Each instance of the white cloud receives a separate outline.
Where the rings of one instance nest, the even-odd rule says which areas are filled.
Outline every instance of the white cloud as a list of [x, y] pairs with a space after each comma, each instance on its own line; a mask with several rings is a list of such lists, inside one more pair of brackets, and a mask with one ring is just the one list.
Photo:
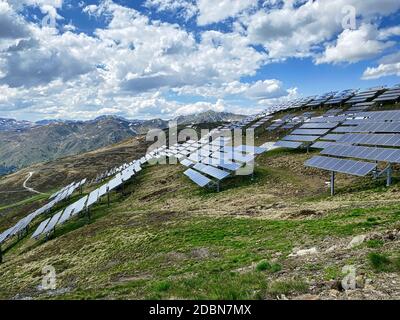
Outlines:
[[341, 10], [346, 6], [352, 6], [356, 9], [358, 26], [371, 23], [376, 22], [377, 18], [391, 14], [400, 9], [400, 2], [393, 0], [381, 0], [377, 6], [375, 0], [338, 0], [336, 1], [285, 1], [282, 6], [274, 6], [261, 9], [254, 14], [246, 16], [241, 19], [242, 23], [247, 27], [247, 33], [249, 38], [252, 43], [263, 45], [267, 51], [270, 59], [276, 60], [292, 57], [313, 57], [323, 49], [325, 45], [335, 39], [337, 34], [343, 33], [342, 19], [346, 16]]
[[197, 21], [199, 25], [206, 25], [222, 21], [230, 17], [234, 17], [235, 16], [246, 9], [253, 7], [257, 4], [257, 0], [217, 0], [219, 1], [211, 0], [197, 0], [197, 6], [199, 10], [199, 15]]
[[366, 80], [377, 79], [382, 77], [394, 75], [396, 76], [400, 76], [400, 52], [396, 52], [396, 53], [386, 56], [380, 59], [378, 67], [369, 67], [365, 70], [363, 74], [362, 79]]
[[187, 104], [176, 109], [174, 116], [185, 115], [193, 114], [207, 111], [212, 110], [217, 112], [221, 112], [225, 111], [226, 107], [224, 101], [220, 99], [219, 99], [215, 102], [217, 103], [203, 102], [198, 102], [191, 104]]
[[386, 49], [394, 45], [396, 43], [390, 41], [386, 42], [377, 40], [379, 33], [375, 26], [368, 24], [364, 24], [359, 29], [353, 30], [348, 29], [343, 31], [339, 36], [335, 45], [330, 45], [326, 47], [324, 54], [316, 59], [316, 64], [325, 63], [333, 63], [348, 62], [353, 63], [367, 59], [372, 58], [381, 53]]
[[[21, 118], [88, 118], [109, 113], [135, 118], [172, 117], [176, 115], [208, 110], [220, 110], [250, 113], [260, 108], [297, 96], [296, 88], [288, 88], [280, 81], [271, 77], [250, 83], [243, 82], [243, 78], [255, 76], [260, 67], [271, 61], [279, 61], [288, 57], [311, 57], [322, 63], [350, 62], [368, 58], [384, 51], [399, 32], [398, 27], [378, 28], [379, 17], [396, 11], [400, 6], [398, 1], [382, 0], [378, 7], [369, 0], [307, 1], [267, 1], [265, 7], [256, 9], [255, 1], [194, 1], [149, 0], [145, 3], [150, 9], [170, 12], [188, 19], [196, 17], [203, 27], [192, 32], [177, 24], [155, 21], [142, 13], [107, 0], [88, 6], [82, 1], [79, 6], [86, 14], [100, 18], [106, 25], [90, 34], [78, 33], [74, 25], [67, 22], [61, 30], [40, 27], [39, 22], [26, 21], [21, 10], [28, 5], [34, 5], [45, 13], [59, 14], [63, 1], [38, 0], [8, 1], [0, 0], [0, 22], [9, 21], [11, 28], [0, 28], [0, 115], [15, 116]], [[348, 3], [357, 5], [359, 30], [341, 30], [341, 6]], [[366, 69], [365, 77], [374, 77], [393, 73], [398, 61], [387, 60], [379, 62], [379, 67]], [[223, 21], [232, 17], [226, 25], [228, 31], [212, 30], [205, 25]], [[358, 48], [349, 48], [350, 41], [358, 41]], [[267, 52], [258, 49], [256, 44], [261, 44]], [[179, 103], [190, 99], [193, 103]]]
[[146, 0], [144, 5], [149, 8], [154, 9], [158, 12], [162, 12], [167, 11], [176, 15], [182, 17], [186, 20], [188, 20], [198, 14], [198, 9], [194, 1], [186, 0]]

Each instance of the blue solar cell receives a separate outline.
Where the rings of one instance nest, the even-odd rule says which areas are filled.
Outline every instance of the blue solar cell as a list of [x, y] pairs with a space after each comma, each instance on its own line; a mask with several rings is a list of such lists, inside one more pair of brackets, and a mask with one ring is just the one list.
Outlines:
[[300, 129], [330, 129], [334, 128], [338, 126], [338, 123], [336, 122], [331, 123], [329, 122], [313, 122], [311, 123], [306, 123], [301, 126]]
[[315, 136], [297, 135], [289, 135], [282, 138], [282, 140], [289, 141], [299, 141], [308, 142], [312, 142], [320, 138], [319, 136]]
[[376, 164], [360, 161], [351, 160], [320, 156], [316, 156], [305, 162], [305, 166], [317, 168], [325, 170], [343, 173], [360, 176], [364, 176], [368, 174], [376, 168]]
[[221, 180], [225, 178], [230, 175], [230, 173], [226, 171], [201, 163], [197, 163], [193, 168], [214, 178], [218, 180]]
[[198, 172], [192, 169], [189, 169], [185, 171], [184, 174], [195, 183], [201, 187], [203, 187], [207, 185], [211, 182], [211, 180]]
[[44, 234], [49, 232], [55, 227], [63, 212], [62, 209], [61, 211], [55, 214], [50, 220], [42, 232]]
[[299, 142], [283, 141], [279, 141], [275, 143], [274, 146], [287, 148], [296, 149], [303, 145], [303, 142]]
[[383, 161], [394, 163], [400, 163], [400, 149], [377, 148], [375, 147], [353, 146], [330, 146], [321, 151], [321, 154], [326, 155], [339, 156], [344, 157], [366, 159], [364, 160]]
[[47, 225], [50, 220], [50, 218], [47, 219], [42, 222], [41, 223], [34, 233], [33, 232], [32, 238], [36, 238], [41, 235], [43, 231]]
[[330, 130], [328, 129], [297, 129], [292, 132], [293, 135], [316, 135], [320, 136], [325, 134]]

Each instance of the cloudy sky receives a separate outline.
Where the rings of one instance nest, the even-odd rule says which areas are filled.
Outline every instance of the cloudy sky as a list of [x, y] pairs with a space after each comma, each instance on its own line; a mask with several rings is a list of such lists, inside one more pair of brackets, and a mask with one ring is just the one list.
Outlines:
[[208, 110], [222, 111], [251, 114], [275, 103], [298, 97], [351, 88], [366, 88], [382, 84], [391, 85], [400, 83], [400, 0], [323, 0], [317, 1], [295, 0], [101, 0], [0, 0], [0, 116], [31, 120], [54, 118], [69, 119], [88, 119], [107, 114], [143, 119], [157, 117], [166, 118]]

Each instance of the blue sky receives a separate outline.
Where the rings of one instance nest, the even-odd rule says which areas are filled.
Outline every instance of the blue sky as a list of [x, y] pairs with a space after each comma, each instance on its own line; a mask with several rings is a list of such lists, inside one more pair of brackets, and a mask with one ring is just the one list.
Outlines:
[[400, 26], [400, 2], [393, 0], [340, 0], [336, 1], [278, 0], [222, 0], [217, 2], [210, 0], [81, 0], [0, 0], [0, 96], [0, 117], [34, 120], [55, 118], [70, 119], [90, 119], [107, 113], [132, 118], [172, 118], [179, 115], [210, 110], [251, 114], [275, 105], [295, 98], [351, 88], [366, 88], [379, 85], [392, 85], [400, 83], [400, 59], [399, 48]]

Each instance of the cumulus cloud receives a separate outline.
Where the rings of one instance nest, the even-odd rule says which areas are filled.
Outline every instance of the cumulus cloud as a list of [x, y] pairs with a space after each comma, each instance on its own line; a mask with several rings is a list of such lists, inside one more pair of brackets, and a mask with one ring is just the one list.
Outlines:
[[235, 16], [246, 9], [253, 7], [257, 4], [257, 0], [221, 0], [217, 1], [211, 0], [197, 0], [197, 5], [199, 12], [197, 21], [199, 25], [207, 25], [212, 23], [216, 23], [224, 20], [230, 17], [234, 17]]
[[[347, 6], [352, 6], [356, 9], [356, 13], [358, 18], [358, 24], [368, 24], [374, 22], [377, 18], [397, 12], [400, 8], [400, 1], [384, 0], [380, 1], [378, 7], [375, 1], [371, 0], [338, 0], [336, 1], [285, 1], [279, 6], [263, 8], [251, 15], [246, 16], [242, 18], [242, 23], [247, 27], [247, 34], [251, 42], [263, 45], [267, 51], [270, 59], [285, 59], [291, 57], [314, 57], [326, 44], [335, 39], [336, 35], [344, 32], [342, 23], [345, 16], [342, 10]], [[349, 35], [346, 31], [345, 35]]]
[[154, 9], [158, 12], [163, 12], [167, 11], [171, 13], [175, 14], [179, 17], [183, 17], [186, 21], [198, 14], [198, 9], [194, 0], [193, 1], [187, 0], [146, 0], [144, 5], [150, 9]]
[[[42, 28], [39, 17], [31, 19], [25, 15], [27, 6], [35, 6], [44, 15], [49, 14], [59, 20], [62, 7], [72, 3], [59, 0], [0, 0], [0, 115], [21, 117], [90, 118], [107, 113], [111, 113], [134, 118], [170, 117], [212, 109], [248, 113], [298, 95], [296, 88], [286, 88], [285, 84], [271, 76], [253, 82], [243, 81], [256, 75], [261, 66], [291, 57], [309, 57], [316, 63], [354, 62], [384, 54], [400, 33], [399, 27], [379, 27], [381, 17], [396, 12], [400, 7], [399, 1], [382, 0], [378, 6], [371, 0], [308, 1], [302, 0], [285, 1], [273, 0], [262, 2], [257, 1], [161, 0], [147, 0], [144, 5], [151, 10], [170, 14], [192, 21], [182, 25], [152, 19], [145, 9], [144, 13], [107, 0], [88, 5], [83, 1], [79, 3], [80, 12], [101, 21], [105, 25], [88, 34], [82, 33], [70, 21], [58, 29]], [[364, 78], [374, 78], [390, 74], [397, 74], [399, 59], [388, 56], [364, 72]], [[343, 30], [341, 23], [343, 6], [348, 4], [356, 6], [358, 17], [357, 30]], [[220, 28], [212, 23], [222, 23], [226, 27]], [[202, 28], [190, 28], [192, 22]], [[6, 21], [10, 23], [3, 28], [1, 24]], [[179, 101], [195, 101], [186, 104]]]
[[400, 76], [400, 52], [396, 52], [396, 53], [386, 56], [380, 59], [378, 67], [369, 67], [365, 70], [363, 74], [362, 79], [366, 80], [377, 79], [382, 77], [394, 75], [396, 76]]
[[324, 63], [333, 63], [348, 62], [352, 63], [367, 59], [372, 58], [381, 53], [386, 49], [394, 45], [395, 42], [388, 41], [388, 42], [377, 40], [379, 35], [377, 28], [374, 25], [366, 24], [360, 27], [359, 29], [353, 30], [348, 29], [343, 31], [339, 36], [335, 45], [329, 45], [325, 50], [322, 56], [318, 57], [316, 60], [317, 64]]
[[2, 38], [3, 39], [18, 39], [28, 37], [30, 33], [28, 28], [24, 20], [12, 10], [12, 7], [8, 3], [4, 1], [0, 1], [0, 42]]

